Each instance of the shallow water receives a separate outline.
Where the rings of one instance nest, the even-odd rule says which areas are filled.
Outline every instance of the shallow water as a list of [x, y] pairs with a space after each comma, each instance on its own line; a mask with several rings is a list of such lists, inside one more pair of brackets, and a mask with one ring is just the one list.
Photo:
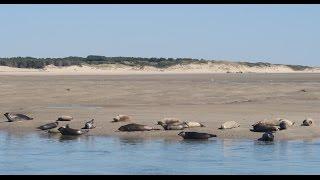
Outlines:
[[66, 138], [60, 135], [52, 136], [45, 134], [35, 134], [17, 135], [1, 132], [0, 137], [0, 174], [320, 174], [320, 157], [317, 152], [320, 152], [320, 140], [310, 140], [278, 141], [271, 143], [266, 143], [248, 140], [222, 140], [213, 138], [207, 141], [164, 140], [124, 139], [112, 137], [92, 136], [84, 136], [73, 138]]

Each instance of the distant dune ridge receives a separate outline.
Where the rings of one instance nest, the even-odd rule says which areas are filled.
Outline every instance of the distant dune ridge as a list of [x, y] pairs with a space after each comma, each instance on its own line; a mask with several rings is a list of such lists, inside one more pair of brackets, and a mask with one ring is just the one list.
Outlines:
[[53, 58], [36, 58], [28, 57], [6, 58], [0, 58], [0, 73], [4, 73], [8, 74], [13, 73], [18, 73], [22, 74], [27, 73], [46, 73], [60, 74], [77, 73], [92, 74], [115, 73], [196, 73], [302, 73], [320, 73], [320, 67], [314, 67], [298, 65], [293, 65], [275, 64], [260, 62], [255, 63], [245, 62], [239, 62], [223, 61], [183, 58], [179, 58], [175, 59], [171, 58], [145, 58], [123, 57], [115, 57], [93, 56], [92, 55], [85, 58], [79, 57]]

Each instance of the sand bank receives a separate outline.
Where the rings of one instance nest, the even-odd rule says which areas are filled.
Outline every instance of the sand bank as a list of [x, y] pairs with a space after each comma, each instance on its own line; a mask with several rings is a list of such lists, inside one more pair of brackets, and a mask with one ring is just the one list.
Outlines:
[[[11, 123], [5, 121], [5, 117], [1, 115], [0, 130], [15, 133], [35, 132], [44, 133], [36, 130], [36, 127], [45, 123], [55, 121], [59, 115], [71, 115], [75, 119], [69, 124], [75, 128], [81, 128], [87, 120], [95, 119], [98, 127], [92, 130], [88, 135], [102, 135], [126, 137], [159, 138], [175, 138], [179, 140], [178, 131], [124, 132], [117, 132], [118, 127], [127, 123], [111, 123], [112, 118], [118, 114], [127, 114], [133, 117], [133, 122], [157, 127], [156, 122], [166, 117], [174, 117], [187, 121], [199, 121], [207, 126], [203, 128], [186, 129], [188, 130], [215, 133], [220, 138], [239, 138], [256, 139], [260, 137], [261, 133], [252, 132], [249, 130], [254, 122], [265, 119], [280, 117], [295, 121], [296, 125], [292, 129], [276, 132], [276, 139], [298, 139], [320, 137], [319, 111], [320, 99], [320, 87], [319, 74], [252, 74], [172, 74], [162, 75], [158, 74], [144, 75], [68, 76], [0, 76], [1, 98], [0, 105], [2, 114], [6, 112], [16, 112], [25, 113], [35, 118], [31, 121]], [[231, 120], [239, 122], [241, 128], [229, 130], [217, 130], [222, 123]], [[315, 119], [314, 127], [301, 127], [300, 125], [306, 116]]]

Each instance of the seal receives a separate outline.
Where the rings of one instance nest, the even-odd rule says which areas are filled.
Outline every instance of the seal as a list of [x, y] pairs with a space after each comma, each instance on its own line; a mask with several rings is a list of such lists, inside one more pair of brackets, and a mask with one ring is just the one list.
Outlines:
[[254, 125], [252, 130], [250, 131], [259, 132], [267, 132], [278, 131], [278, 128], [277, 127], [262, 123], [259, 123]]
[[174, 123], [170, 124], [166, 124], [161, 121], [158, 121], [158, 125], [161, 125], [164, 129], [165, 130], [182, 130], [187, 127], [189, 127], [185, 124], [178, 124]]
[[95, 128], [94, 123], [94, 119], [91, 120], [85, 123], [85, 126], [81, 129], [91, 129]]
[[261, 141], [274, 141], [274, 136], [272, 132], [265, 132], [262, 136], [262, 137], [257, 140]]
[[28, 116], [23, 114], [19, 114], [11, 113], [8, 112], [3, 115], [7, 118], [8, 122], [20, 121], [25, 120], [33, 120], [33, 118], [29, 117]]
[[50, 123], [37, 127], [38, 129], [43, 130], [47, 130], [55, 128], [58, 126], [59, 122], [55, 121], [57, 122]]
[[291, 121], [290, 121], [286, 119], [282, 119], [279, 126], [280, 126], [280, 130], [283, 130], [288, 128], [294, 125], [296, 123]]
[[119, 128], [117, 129], [120, 131], [129, 131], [127, 132], [136, 131], [146, 131], [157, 130], [161, 130], [159, 129], [158, 129], [145, 125], [138, 124], [134, 123], [130, 123], [132, 124], [129, 124], [122, 126]]
[[170, 117], [171, 118], [165, 118], [161, 120], [162, 123], [167, 124], [180, 124], [181, 122], [179, 119]]
[[117, 115], [114, 119], [113, 117], [113, 121], [110, 122], [126, 122], [131, 120], [131, 117], [127, 115]]
[[185, 121], [184, 124], [186, 124], [188, 128], [197, 127], [206, 127], [204, 125], [198, 122], [191, 121], [187, 122], [189, 121]]
[[216, 135], [212, 134], [205, 133], [193, 132], [185, 132], [183, 131], [178, 134], [178, 135], [182, 137], [184, 138], [182, 139], [194, 139], [203, 140], [208, 139], [213, 137], [217, 137]]
[[68, 124], [65, 126], [61, 127], [58, 129], [61, 134], [64, 135], [68, 135], [72, 136], [81, 135], [89, 131], [84, 131], [76, 129], [74, 129], [70, 128], [69, 124]]
[[59, 129], [58, 131], [59, 127], [57, 127], [55, 128], [50, 129], [49, 128], [48, 133], [52, 133], [52, 134], [56, 133], [60, 133]]
[[240, 124], [234, 121], [228, 121], [224, 123], [223, 123], [219, 129], [229, 129], [236, 128], [240, 127]]
[[302, 124], [302, 126], [311, 126], [313, 124], [313, 120], [310, 118], [308, 118], [304, 120]]
[[58, 120], [56, 121], [70, 121], [74, 118], [70, 116], [62, 116], [58, 117]]
[[257, 124], [263, 124], [271, 126], [279, 126], [282, 119], [280, 118], [275, 118], [277, 119], [265, 120], [259, 121], [253, 124], [252, 126], [255, 126]]

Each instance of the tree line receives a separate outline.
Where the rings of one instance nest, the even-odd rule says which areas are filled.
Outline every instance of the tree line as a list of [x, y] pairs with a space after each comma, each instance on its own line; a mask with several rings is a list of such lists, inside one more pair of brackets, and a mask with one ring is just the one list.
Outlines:
[[121, 64], [131, 66], [141, 66], [139, 67], [148, 66], [152, 66], [158, 68], [164, 68], [179, 64], [200, 63], [207, 63], [207, 61], [202, 59], [182, 58], [152, 58], [130, 57], [108, 57], [102, 56], [90, 55], [86, 57], [77, 57], [73, 56], [61, 58], [45, 58], [23, 57], [0, 58], [0, 65], [5, 66], [21, 68], [30, 68], [41, 69], [48, 65], [53, 65], [61, 67], [64, 66], [70, 66], [75, 65], [79, 66], [84, 65], [88, 65], [111, 64]]
[[[150, 66], [158, 68], [165, 68], [179, 64], [183, 65], [193, 63], [208, 63], [209, 60], [188, 58], [153, 58], [131, 57], [109, 57], [93, 55], [90, 55], [86, 57], [80, 57], [72, 56], [61, 58], [45, 58], [23, 57], [0, 58], [0, 66], [5, 66], [21, 68], [28, 68], [41, 69], [48, 65], [54, 65], [59, 67], [77, 65], [77, 66], [88, 65], [111, 64], [121, 64], [131, 66], [137, 66], [139, 67]], [[255, 66], [264, 67], [269, 67], [273, 64], [261, 62], [254, 63], [246, 62], [237, 62], [240, 64], [245, 65], [251, 67]], [[309, 68], [309, 66], [295, 65], [285, 65], [295, 70], [303, 70]], [[216, 62], [211, 59], [210, 62]], [[277, 65], [282, 65], [280, 64], [274, 64]]]

